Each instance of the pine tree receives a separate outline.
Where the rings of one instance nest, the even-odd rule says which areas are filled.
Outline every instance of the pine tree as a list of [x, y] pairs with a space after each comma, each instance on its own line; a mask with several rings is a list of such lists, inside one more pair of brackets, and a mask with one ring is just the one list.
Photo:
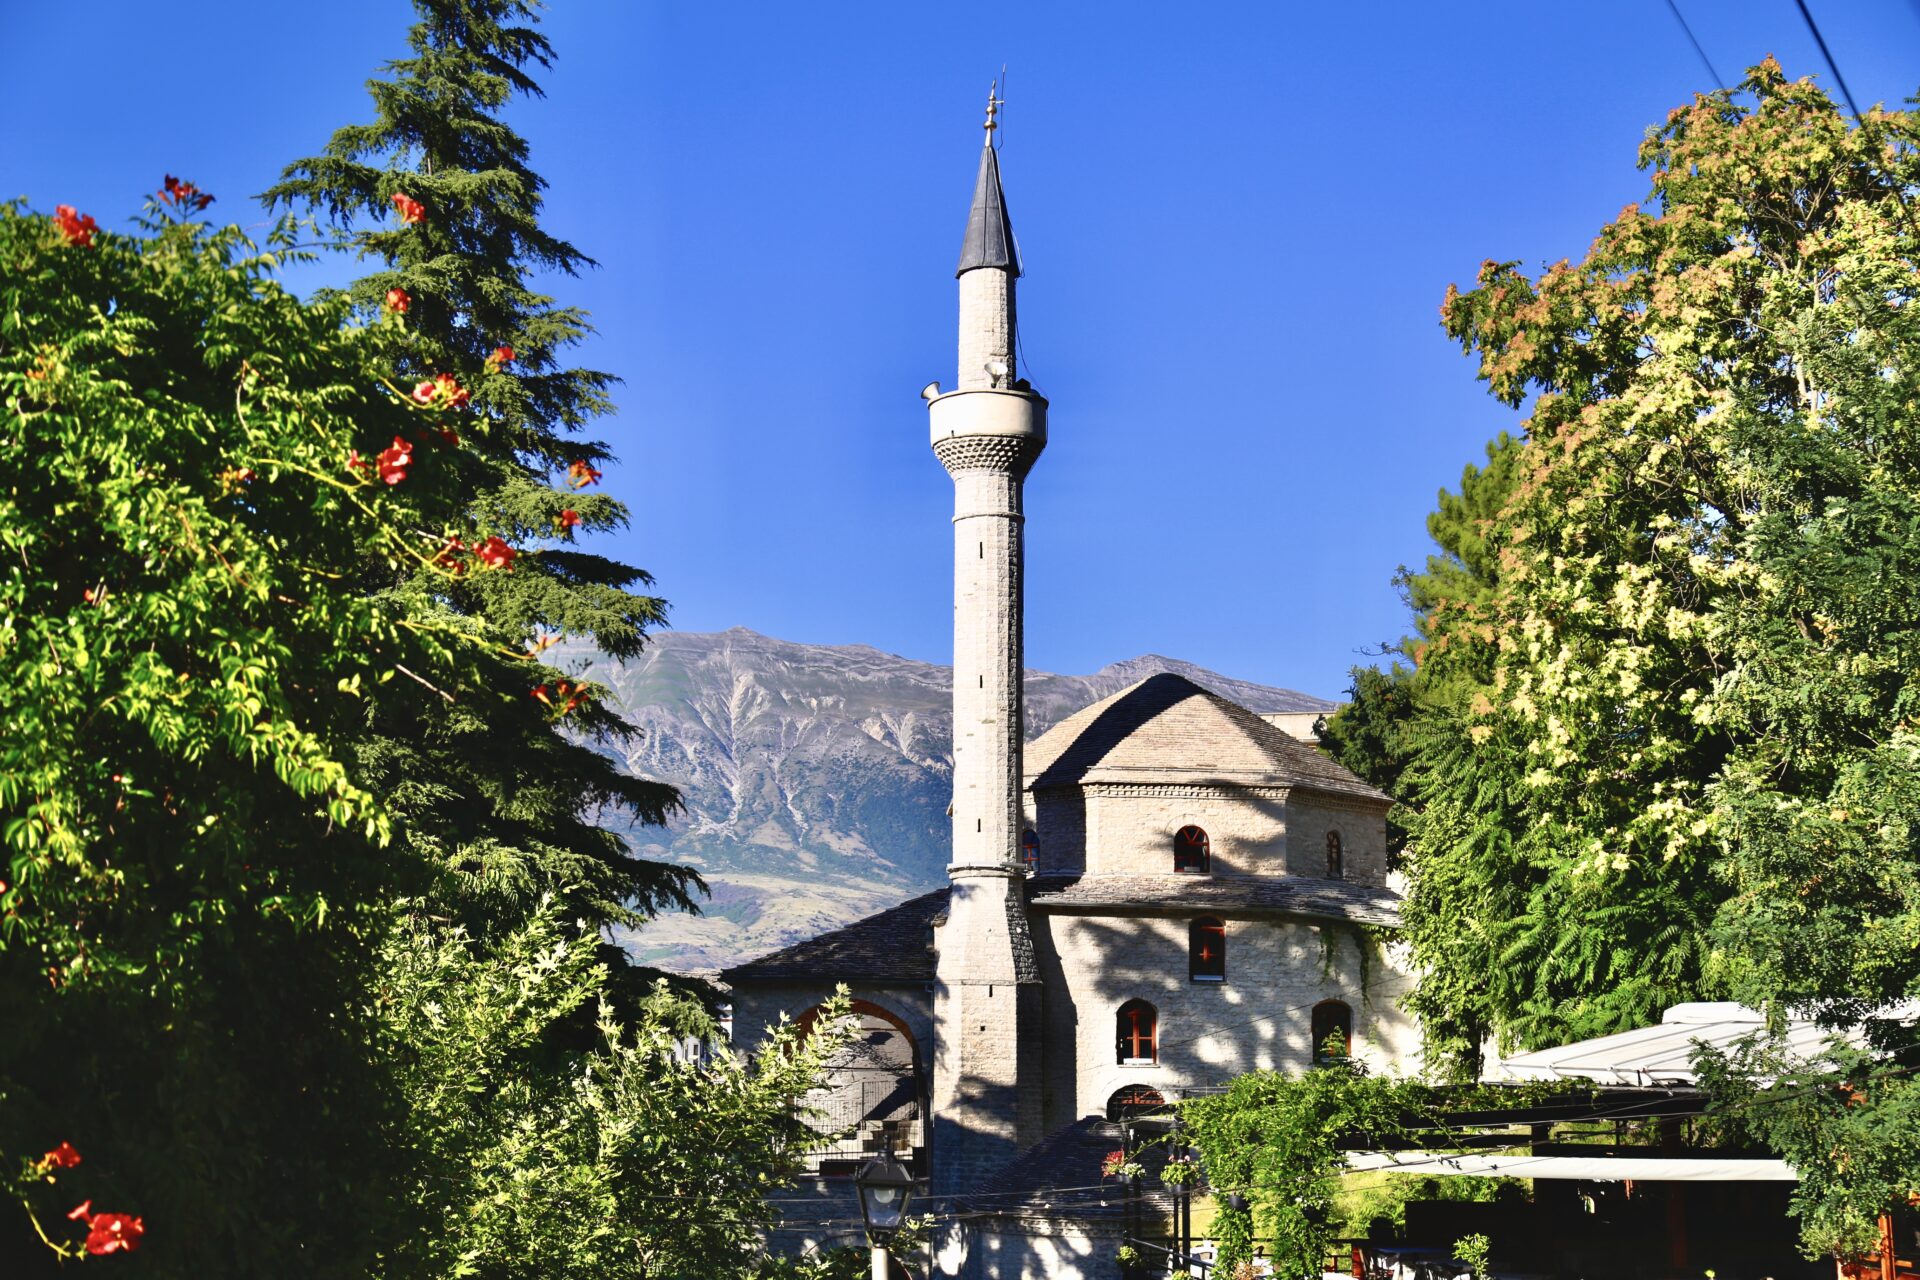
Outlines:
[[690, 869], [632, 858], [617, 835], [594, 824], [603, 806], [624, 806], [644, 822], [661, 822], [679, 803], [670, 787], [621, 775], [606, 756], [556, 731], [554, 709], [574, 703], [568, 722], [586, 737], [617, 744], [635, 731], [536, 655], [558, 633], [583, 638], [615, 658], [633, 655], [666, 613], [643, 570], [577, 548], [574, 532], [623, 528], [627, 509], [590, 488], [608, 455], [604, 445], [577, 434], [609, 409], [610, 374], [565, 365], [564, 354], [590, 331], [586, 315], [534, 289], [535, 272], [576, 274], [592, 260], [539, 226], [544, 180], [529, 167], [527, 144], [502, 117], [511, 99], [542, 93], [529, 71], [553, 60], [530, 0], [417, 0], [410, 57], [391, 62], [371, 85], [375, 121], [339, 129], [321, 154], [293, 163], [263, 201], [323, 213], [351, 249], [381, 265], [345, 291], [360, 312], [402, 310], [410, 337], [397, 372], [404, 387], [449, 375], [470, 400], [464, 449], [486, 466], [472, 503], [478, 522], [521, 550], [508, 574], [473, 575], [450, 591], [432, 577], [372, 575], [369, 590], [405, 593], [417, 609], [457, 628], [474, 619], [523, 637], [530, 653], [496, 655], [496, 686], [515, 690], [489, 706], [449, 705], [425, 688], [385, 705], [357, 746], [359, 766], [391, 787], [406, 816], [405, 837], [449, 869], [469, 924], [513, 923], [540, 893], [559, 890], [583, 917], [602, 925], [667, 908], [690, 908], [701, 881]]

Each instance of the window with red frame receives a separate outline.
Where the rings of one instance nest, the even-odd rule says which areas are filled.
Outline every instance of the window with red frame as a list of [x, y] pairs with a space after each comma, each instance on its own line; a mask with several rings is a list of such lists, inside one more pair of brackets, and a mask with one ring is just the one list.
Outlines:
[[1327, 878], [1336, 880], [1344, 878], [1344, 853], [1342, 836], [1338, 830], [1329, 830], [1326, 836], [1326, 856]]
[[1117, 1014], [1117, 1061], [1124, 1065], [1144, 1065], [1157, 1063], [1157, 1014], [1154, 1006], [1144, 1000], [1130, 1000], [1121, 1006]]
[[1196, 982], [1224, 982], [1226, 978], [1226, 946], [1224, 922], [1215, 918], [1203, 917], [1193, 921], [1190, 926], [1190, 980]]
[[1037, 871], [1039, 846], [1039, 840], [1036, 831], [1028, 827], [1023, 833], [1021, 840], [1022, 857], [1025, 867], [1030, 873]]
[[1174, 871], [1184, 873], [1207, 874], [1210, 870], [1210, 843], [1206, 832], [1197, 826], [1190, 825], [1182, 828], [1176, 833], [1174, 844]]

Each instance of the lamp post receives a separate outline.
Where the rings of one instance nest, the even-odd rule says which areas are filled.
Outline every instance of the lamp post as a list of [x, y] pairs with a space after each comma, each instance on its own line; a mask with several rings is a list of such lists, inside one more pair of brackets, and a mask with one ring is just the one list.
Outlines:
[[866, 1162], [853, 1177], [871, 1251], [871, 1280], [888, 1280], [887, 1246], [905, 1221], [906, 1209], [914, 1187], [913, 1174], [889, 1155], [884, 1154]]

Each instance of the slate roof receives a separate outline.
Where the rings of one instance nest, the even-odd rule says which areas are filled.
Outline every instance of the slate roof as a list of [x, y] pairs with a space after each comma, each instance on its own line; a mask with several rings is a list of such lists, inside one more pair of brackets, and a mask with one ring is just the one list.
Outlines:
[[929, 982], [934, 979], [933, 927], [947, 910], [948, 889], [944, 887], [840, 928], [814, 937], [755, 960], [721, 971], [727, 983], [823, 978], [840, 981], [869, 980]]
[[1385, 803], [1392, 799], [1325, 755], [1252, 712], [1174, 673], [1156, 674], [1067, 718], [1025, 748], [1028, 789], [1102, 782], [1156, 782], [1295, 787]]
[[[1089, 1115], [1048, 1135], [992, 1175], [961, 1200], [965, 1208], [975, 1212], [1029, 1214], [1036, 1208], [1048, 1209], [1053, 1215], [1078, 1219], [1125, 1219], [1127, 1190], [1119, 1180], [1102, 1178], [1101, 1166], [1108, 1153], [1123, 1147], [1122, 1126], [1099, 1115]], [[1138, 1157], [1148, 1173], [1142, 1182], [1141, 1209], [1149, 1217], [1171, 1213], [1173, 1198], [1158, 1180], [1168, 1153], [1164, 1143], [1147, 1146]]]
[[1272, 877], [1165, 874], [1159, 875], [1042, 875], [1028, 881], [1030, 905], [1039, 910], [1080, 911], [1123, 909], [1177, 909], [1240, 914], [1267, 914], [1349, 920], [1357, 923], [1399, 926], [1401, 897], [1392, 890], [1347, 882], [1299, 877]]
[[990, 144], [983, 149], [972, 204], [956, 276], [978, 267], [1009, 267], [1013, 276], [1023, 275], [1017, 245], [1006, 206], [997, 161], [997, 152]]

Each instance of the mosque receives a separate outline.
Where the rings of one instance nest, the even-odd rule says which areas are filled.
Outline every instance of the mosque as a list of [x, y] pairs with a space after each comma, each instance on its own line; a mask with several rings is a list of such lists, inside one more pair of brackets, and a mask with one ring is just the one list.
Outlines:
[[968, 1279], [1119, 1275], [1115, 1255], [1128, 1226], [1099, 1169], [1126, 1119], [1259, 1069], [1304, 1070], [1331, 1045], [1386, 1071], [1417, 1072], [1418, 1030], [1399, 1005], [1411, 982], [1393, 938], [1400, 898], [1388, 883], [1385, 818], [1390, 799], [1284, 728], [1174, 674], [1156, 675], [1079, 712], [1029, 744], [1023, 730], [1023, 483], [1046, 447], [1048, 402], [1016, 367], [1016, 285], [1023, 269], [1001, 182], [992, 99], [958, 270], [960, 360], [954, 389], [926, 388], [933, 451], [955, 486], [952, 854], [945, 888], [730, 970], [736, 1043], [753, 1044], [782, 1019], [806, 1020], [840, 983], [852, 989], [861, 1035], [836, 1062], [820, 1101], [824, 1126], [852, 1134], [817, 1153], [782, 1243], [851, 1243], [860, 1237], [849, 1176], [868, 1157], [887, 1151], [926, 1179], [918, 1205], [936, 1215], [934, 1270]]

